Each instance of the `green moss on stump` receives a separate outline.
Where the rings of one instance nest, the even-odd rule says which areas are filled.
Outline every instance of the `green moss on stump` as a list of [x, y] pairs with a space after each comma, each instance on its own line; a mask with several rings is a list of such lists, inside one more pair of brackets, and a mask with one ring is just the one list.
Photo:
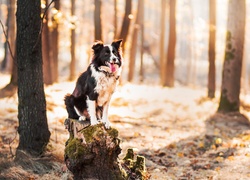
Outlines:
[[[81, 179], [94, 178], [102, 180], [107, 179], [125, 180], [134, 179], [139, 179], [144, 180], [149, 179], [149, 175], [146, 170], [145, 163], [145, 158], [139, 155], [135, 156], [133, 149], [128, 149], [125, 157], [120, 161], [118, 161], [118, 155], [120, 154], [121, 150], [119, 145], [120, 141], [118, 138], [118, 131], [113, 128], [109, 129], [105, 129], [104, 124], [97, 124], [99, 125], [90, 126], [84, 129], [77, 133], [76, 138], [71, 132], [69, 138], [66, 144], [65, 151], [65, 162], [70, 171], [74, 174], [74, 179]], [[72, 128], [68, 131], [72, 132]]]
[[68, 141], [68, 145], [65, 148], [65, 155], [66, 153], [68, 157], [73, 159], [77, 159], [79, 158], [85, 154], [86, 154], [90, 153], [87, 147], [82, 144], [81, 140], [74, 138], [72, 138], [72, 139]]
[[125, 166], [125, 169], [128, 169], [126, 179], [132, 178], [145, 180], [148, 179], [149, 179], [149, 175], [147, 171], [146, 172], [145, 159], [144, 157], [139, 155], [135, 156], [133, 149], [129, 148], [128, 150], [127, 148], [127, 152], [124, 158], [123, 159], [124, 163], [123, 166]]

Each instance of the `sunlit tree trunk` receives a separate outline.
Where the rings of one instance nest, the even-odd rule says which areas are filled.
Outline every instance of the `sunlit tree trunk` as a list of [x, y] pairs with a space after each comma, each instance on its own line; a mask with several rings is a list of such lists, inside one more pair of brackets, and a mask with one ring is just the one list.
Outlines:
[[117, 39], [117, 0], [114, 0], [114, 39]]
[[137, 10], [137, 14], [135, 23], [133, 28], [132, 42], [130, 50], [129, 67], [128, 77], [128, 81], [132, 82], [134, 77], [135, 67], [136, 53], [137, 49], [138, 35], [140, 27], [141, 21], [140, 17], [141, 11], [141, 6], [143, 6], [142, 2], [144, 1], [140, 0], [138, 2]]
[[103, 40], [102, 35], [102, 30], [101, 15], [101, 0], [96, 0], [94, 1], [95, 3], [94, 20], [95, 30], [95, 40]]
[[[43, 65], [43, 69], [44, 83], [48, 85], [54, 84], [53, 83], [53, 76], [52, 72], [54, 71], [53, 63], [52, 59], [50, 55], [51, 50], [50, 37], [48, 23], [48, 11], [45, 13], [47, 14], [44, 19], [42, 33], [42, 49]], [[47, 7], [48, 3], [46, 0], [46, 5]]]
[[131, 19], [129, 17], [130, 13], [131, 15], [132, 5], [132, 0], [126, 0], [125, 11], [125, 12], [122, 25], [121, 29], [121, 33], [120, 34], [119, 39], [123, 39], [122, 48], [124, 51], [124, 48], [127, 38], [129, 30], [130, 23]]
[[209, 17], [210, 21], [209, 28], [209, 52], [208, 56], [209, 58], [209, 62], [208, 81], [208, 97], [210, 98], [214, 98], [215, 96], [216, 85], [216, 81], [215, 76], [216, 78], [215, 63], [215, 56], [216, 38], [216, 0], [209, 0]]
[[227, 28], [226, 45], [224, 61], [223, 67], [222, 78], [221, 94], [219, 106], [218, 111], [226, 112], [239, 111], [240, 102], [239, 98], [240, 92], [240, 83], [242, 63], [243, 56], [245, 28], [246, 8], [245, 0], [237, 1], [239, 0], [230, 0], [228, 6], [228, 21]]
[[[69, 80], [74, 80], [75, 76], [75, 68], [76, 64], [75, 51], [75, 22], [72, 22], [71, 35], [71, 58], [70, 69], [70, 73]], [[71, 0], [72, 5], [71, 8], [71, 16], [74, 16], [75, 14], [75, 0]]]
[[165, 79], [165, 73], [166, 75], [165, 68], [165, 51], [166, 53], [165, 48], [165, 34], [166, 18], [166, 0], [161, 0], [161, 26], [160, 43], [160, 68], [159, 66], [160, 72], [160, 76], [161, 84], [164, 85]]
[[144, 0], [142, 0], [142, 5], [140, 7], [140, 20], [141, 36], [141, 44], [140, 59], [140, 70], [139, 74], [140, 76], [140, 81], [143, 82], [144, 78], [144, 62], [143, 58], [144, 52]]
[[16, 1], [15, 0], [11, 0], [9, 1], [10, 5], [8, 12], [8, 34], [9, 34], [8, 39], [10, 47], [8, 45], [7, 49], [8, 48], [6, 59], [10, 62], [11, 72], [11, 78], [9, 84], [7, 84], [4, 88], [0, 90], [0, 97], [12, 96], [13, 95], [16, 93], [17, 85], [17, 67], [15, 55], [16, 45], [16, 32], [15, 6]]
[[[58, 28], [59, 24], [58, 14], [57, 13], [52, 16], [53, 26], [53, 28], [50, 34], [51, 34], [51, 41], [52, 58], [53, 63], [54, 67], [53, 72], [52, 70], [53, 82], [57, 82], [58, 80], [58, 62], [59, 46], [58, 42], [59, 38], [59, 32]], [[60, 0], [55, 0], [54, 3], [54, 8], [60, 11]]]
[[[13, 61], [13, 57], [12, 57], [14, 53], [15, 49], [15, 12], [15, 0], [10, 0], [8, 1], [7, 2], [8, 7], [7, 24], [7, 28], [6, 35], [8, 36], [4, 38], [6, 38], [6, 42], [4, 44], [5, 51], [4, 58], [1, 64], [1, 69], [9, 71], [11, 68], [12, 70]], [[12, 50], [12, 54], [11, 56], [11, 52]], [[9, 42], [9, 46], [8, 44]]]
[[170, 0], [170, 14], [169, 19], [170, 17], [169, 23], [170, 21], [169, 28], [169, 38], [167, 54], [166, 71], [164, 86], [173, 87], [174, 85], [174, 78], [175, 66], [174, 62], [175, 58], [175, 54], [176, 38], [176, 0]]
[[16, 38], [17, 46], [16, 50], [18, 71], [18, 117], [19, 123], [18, 132], [20, 137], [16, 155], [17, 160], [23, 158], [23, 151], [37, 157], [43, 153], [49, 141], [50, 135], [47, 122], [46, 109], [46, 105], [43, 81], [42, 55], [41, 46], [41, 38], [39, 35], [41, 28], [41, 0], [17, 0], [17, 11], [16, 15], [17, 21], [17, 40]]

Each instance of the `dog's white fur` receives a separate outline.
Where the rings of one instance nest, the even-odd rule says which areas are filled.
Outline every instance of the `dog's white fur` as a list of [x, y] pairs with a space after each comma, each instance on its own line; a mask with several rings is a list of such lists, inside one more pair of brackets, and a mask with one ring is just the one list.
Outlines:
[[[101, 118], [101, 122], [104, 123], [106, 128], [110, 128], [111, 124], [108, 118], [108, 111], [111, 98], [112, 94], [113, 94], [118, 83], [117, 79], [121, 74], [121, 67], [117, 69], [113, 76], [108, 77], [103, 73], [95, 70], [95, 69], [92, 64], [91, 67], [92, 77], [94, 77], [97, 83], [95, 84], [97, 84], [94, 90], [99, 94], [99, 96], [97, 102], [87, 99], [88, 108], [88, 112], [90, 116], [91, 124], [92, 125], [98, 124], [97, 118], [96, 115], [96, 107], [98, 106], [102, 106], [103, 108], [103, 114]], [[118, 57], [111, 53], [111, 54], [109, 62], [113, 62], [113, 60], [118, 61]], [[110, 51], [111, 52], [112, 52], [113, 47], [110, 45], [104, 45], [109, 47]], [[108, 69], [104, 68], [106, 69], [101, 69], [104, 71], [108, 71]], [[85, 118], [81, 116], [80, 119]]]

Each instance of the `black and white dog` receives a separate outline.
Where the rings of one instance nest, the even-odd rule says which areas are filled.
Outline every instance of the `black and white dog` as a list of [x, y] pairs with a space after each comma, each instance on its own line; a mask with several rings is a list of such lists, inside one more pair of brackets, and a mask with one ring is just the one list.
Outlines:
[[120, 47], [122, 40], [112, 42], [110, 45], [105, 45], [100, 41], [96, 42], [92, 47], [94, 51], [94, 55], [91, 63], [88, 67], [87, 70], [80, 75], [76, 83], [76, 86], [72, 94], [65, 95], [65, 103], [69, 118], [83, 120], [90, 120], [91, 125], [98, 124], [98, 120], [105, 124], [105, 128], [110, 128], [111, 125], [108, 119], [108, 110], [111, 97], [117, 85], [119, 77], [121, 74], [122, 61], [123, 61], [121, 49]]

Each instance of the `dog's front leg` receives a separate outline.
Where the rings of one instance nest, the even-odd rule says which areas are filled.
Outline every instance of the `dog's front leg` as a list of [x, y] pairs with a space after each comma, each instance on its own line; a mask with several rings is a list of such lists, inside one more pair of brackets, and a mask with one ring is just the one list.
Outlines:
[[109, 102], [111, 101], [108, 101], [103, 107], [103, 112], [102, 121], [101, 119], [102, 123], [104, 123], [106, 128], [109, 129], [111, 125], [111, 124], [108, 118], [108, 114]]
[[96, 101], [94, 100], [89, 100], [89, 97], [87, 100], [88, 112], [90, 117], [90, 121], [91, 125], [95, 125], [98, 124], [97, 118], [96, 115]]

